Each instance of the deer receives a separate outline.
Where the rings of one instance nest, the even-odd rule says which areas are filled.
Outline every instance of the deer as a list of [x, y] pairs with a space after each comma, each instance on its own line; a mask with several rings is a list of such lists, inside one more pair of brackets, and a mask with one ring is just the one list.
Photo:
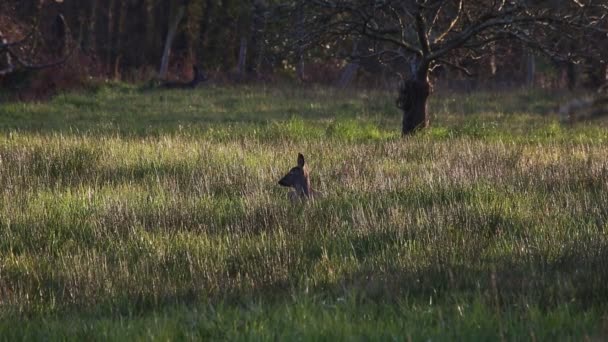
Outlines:
[[288, 194], [289, 199], [294, 203], [299, 201], [312, 200], [323, 195], [318, 191], [313, 190], [311, 186], [308, 168], [303, 155], [299, 152], [297, 160], [297, 166], [294, 167], [278, 181], [278, 184], [282, 186], [293, 188]]

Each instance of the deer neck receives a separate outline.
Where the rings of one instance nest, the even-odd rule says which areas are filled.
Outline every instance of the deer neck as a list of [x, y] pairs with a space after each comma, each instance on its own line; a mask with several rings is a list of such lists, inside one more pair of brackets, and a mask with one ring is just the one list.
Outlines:
[[307, 178], [304, 182], [297, 183], [294, 187], [297, 194], [302, 197], [307, 197], [307, 198], [311, 196], [311, 192], [310, 185], [308, 180]]

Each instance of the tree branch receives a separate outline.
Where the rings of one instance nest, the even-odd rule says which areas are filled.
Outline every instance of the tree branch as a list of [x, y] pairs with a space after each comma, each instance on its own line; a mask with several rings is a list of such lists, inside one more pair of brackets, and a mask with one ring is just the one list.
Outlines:
[[547, 22], [551, 19], [544, 17], [513, 17], [508, 15], [503, 17], [491, 17], [488, 19], [478, 22], [448, 41], [441, 47], [434, 51], [429, 57], [431, 59], [437, 59], [442, 57], [450, 51], [461, 47], [469, 40], [473, 37], [489, 29], [501, 26], [512, 25], [518, 23]]
[[436, 61], [442, 64], [444, 64], [446, 65], [462, 72], [467, 76], [469, 77], [473, 77], [475, 75], [474, 74], [470, 72], [467, 68], [457, 64], [449, 61], [445, 59], [437, 59]]
[[438, 37], [433, 40], [433, 44], [436, 44], [442, 41], [445, 37], [447, 35], [451, 32], [456, 25], [461, 16], [461, 12], [463, 7], [463, 0], [459, 0], [457, 13], [448, 26]]

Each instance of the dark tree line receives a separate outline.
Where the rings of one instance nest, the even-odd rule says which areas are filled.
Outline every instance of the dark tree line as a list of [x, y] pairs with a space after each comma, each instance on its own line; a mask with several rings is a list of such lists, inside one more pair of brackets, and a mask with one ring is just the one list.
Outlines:
[[277, 23], [269, 23], [269, 16], [276, 5], [272, 0], [86, 0], [43, 1], [38, 0], [8, 0], [0, 6], [0, 11], [17, 17], [24, 26], [36, 27], [41, 39], [51, 40], [55, 38], [43, 23], [53, 21], [58, 14], [62, 14], [76, 41], [80, 52], [102, 66], [107, 74], [125, 73], [146, 67], [159, 69], [169, 34], [174, 25], [169, 64], [170, 68], [179, 63], [190, 69], [192, 63], [202, 65], [205, 69], [223, 71], [257, 72], [264, 65], [270, 68], [281, 63], [269, 53], [273, 49], [265, 44], [270, 35], [264, 36], [266, 30]]

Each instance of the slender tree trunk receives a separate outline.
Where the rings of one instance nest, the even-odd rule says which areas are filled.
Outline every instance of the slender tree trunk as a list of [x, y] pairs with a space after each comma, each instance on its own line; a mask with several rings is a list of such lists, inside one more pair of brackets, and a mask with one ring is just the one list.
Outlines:
[[79, 23], [78, 36], [77, 41], [80, 48], [82, 49], [84, 46], [85, 39], [86, 33], [86, 26], [85, 22], [86, 22], [87, 13], [86, 8], [83, 8], [78, 14], [78, 25]]
[[[360, 67], [359, 62], [351, 61], [343, 68], [341, 72], [340, 77], [337, 83], [338, 87], [342, 88], [346, 88], [352, 81]], [[355, 41], [353, 44], [351, 55], [352, 56], [356, 55], [358, 47], [358, 41]]]
[[[155, 51], [154, 55], [157, 56], [158, 51], [157, 46], [156, 40], [159, 35], [157, 35], [157, 23], [155, 19], [155, 5], [153, 0], [146, 0], [145, 9], [146, 13], [145, 22], [145, 44], [147, 52]], [[147, 59], [146, 61], [148, 62], [151, 60]]]
[[[107, 42], [106, 51], [106, 65], [110, 71], [112, 63], [113, 49], [114, 47], [112, 43], [114, 36], [114, 10], [115, 0], [110, 0], [108, 8], [108, 30], [106, 42]], [[110, 73], [108, 70], [108, 74]]]
[[[0, 51], [0, 52], [4, 54], [3, 58], [1, 54], [0, 56], [0, 76], [2, 76], [6, 74], [8, 74], [14, 70], [14, 66], [13, 65], [11, 56], [9, 52], [7, 51]], [[0, 43], [7, 44], [8, 40], [3, 36], [2, 32], [0, 32]], [[5, 72], [5, 74], [3, 73], [1, 72]]]
[[260, 70], [265, 52], [265, 40], [264, 38], [266, 30], [266, 15], [267, 5], [265, 0], [254, 0], [252, 4], [252, 13], [250, 45], [250, 64], [247, 70], [257, 77], [260, 77]]
[[526, 78], [525, 82], [527, 87], [532, 87], [534, 84], [535, 77], [536, 71], [536, 64], [535, 57], [532, 51], [528, 50], [526, 53]]
[[296, 70], [296, 74], [299, 81], [304, 81], [305, 77], [304, 52], [303, 42], [305, 33], [304, 24], [304, 19], [303, 6], [299, 5], [296, 21], [296, 33], [298, 41], [296, 54], [297, 54]]
[[428, 127], [429, 123], [429, 119], [427, 109], [427, 101], [432, 89], [428, 80], [428, 63], [424, 63], [418, 67], [415, 77], [403, 82], [400, 87], [399, 96], [397, 102], [397, 106], [403, 111], [402, 130], [402, 135], [405, 136], [415, 133], [417, 130]]
[[304, 81], [305, 77], [305, 67], [304, 58], [302, 53], [298, 53], [298, 60], [296, 66], [296, 71], [297, 79], [300, 81]]
[[572, 91], [576, 88], [577, 84], [577, 75], [576, 66], [574, 62], [568, 61], [566, 65], [567, 85], [569, 90]]
[[120, 65], [124, 51], [123, 47], [124, 43], [125, 28], [126, 22], [125, 24], [127, 13], [127, 4], [124, 0], [121, 4], [120, 9], [118, 23], [117, 37], [116, 46], [116, 56], [114, 60], [114, 78], [118, 80], [121, 78], [120, 71]]
[[490, 47], [490, 70], [492, 77], [495, 77], [497, 72], [497, 65], [496, 58], [497, 60], [496, 52], [496, 48], [494, 44], [493, 43]]
[[343, 69], [340, 75], [340, 77], [337, 83], [338, 87], [343, 88], [345, 88], [349, 86], [357, 73], [357, 72], [359, 68], [359, 64], [356, 62], [349, 62]]
[[606, 83], [606, 69], [608, 64], [598, 59], [593, 59], [588, 62], [592, 67], [587, 71], [587, 75], [589, 86], [593, 89], [597, 89]]
[[244, 77], [246, 72], [247, 48], [247, 39], [246, 37], [242, 37], [240, 41], [239, 53], [237, 65], [237, 76], [241, 81]]
[[197, 64], [197, 48], [200, 41], [200, 27], [203, 16], [203, 0], [197, 0], [195, 1], [188, 1], [186, 9], [187, 17], [185, 23], [186, 48], [187, 54], [187, 61], [193, 65]]
[[213, 6], [214, 2], [211, 0], [206, 0], [204, 9], [204, 13], [200, 25], [198, 52], [197, 54], [200, 61], [205, 61], [207, 58], [206, 49], [208, 45], [209, 38], [208, 37], [211, 24], [211, 14], [214, 10]]
[[168, 69], [171, 47], [176, 34], [178, 26], [182, 19], [185, 13], [185, 5], [180, 5], [177, 9], [175, 17], [173, 19], [170, 23], [167, 35], [163, 52], [159, 74], [159, 78], [164, 79], [166, 76]]
[[98, 0], [93, 0], [92, 3], [91, 12], [89, 17], [89, 21], [87, 39], [87, 44], [86, 46], [92, 55], [96, 55], [97, 51], [96, 52], [97, 47], [96, 42], [97, 44], [96, 24], [97, 20], [98, 4]]

